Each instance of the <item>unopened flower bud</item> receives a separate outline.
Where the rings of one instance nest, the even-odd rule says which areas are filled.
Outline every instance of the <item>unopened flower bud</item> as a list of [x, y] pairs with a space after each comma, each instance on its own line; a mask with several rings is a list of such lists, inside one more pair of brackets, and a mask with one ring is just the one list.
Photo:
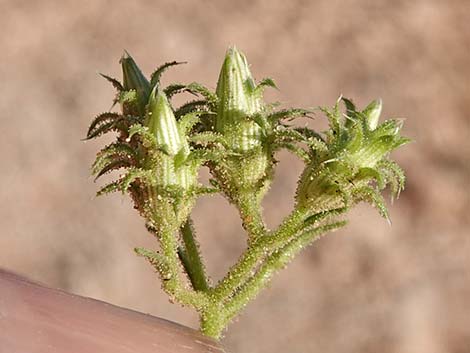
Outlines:
[[219, 77], [216, 92], [219, 99], [218, 113], [216, 123], [216, 131], [224, 135], [234, 150], [245, 151], [260, 145], [260, 128], [251, 117], [262, 109], [262, 100], [256, 89], [256, 85], [251, 73], [245, 56], [234, 47], [228, 49]]
[[135, 91], [137, 98], [137, 107], [139, 115], [143, 115], [145, 111], [145, 107], [147, 103], [150, 92], [151, 87], [149, 82], [143, 74], [131, 56], [126, 50], [120, 61], [122, 67], [123, 75], [123, 87], [125, 91]]
[[378, 124], [378, 123], [382, 109], [382, 101], [383, 100], [379, 99], [371, 102], [363, 111], [367, 118], [367, 123], [370, 130], [375, 130]]
[[170, 155], [176, 155], [182, 147], [183, 145], [181, 138], [178, 131], [177, 122], [171, 107], [166, 96], [162, 91], [155, 87], [152, 91], [149, 98], [148, 108], [146, 120], [146, 125], [155, 136], [158, 144], [165, 146]]
[[156, 138], [157, 145], [163, 149], [166, 153], [160, 153], [159, 159], [155, 162], [158, 164], [155, 168], [158, 183], [163, 186], [167, 186], [172, 185], [187, 189], [197, 184], [197, 172], [192, 165], [185, 165], [177, 166], [175, 162], [176, 158], [183, 160], [188, 156], [190, 152], [187, 140], [180, 133], [176, 119], [172, 109], [164, 92], [155, 87], [151, 92], [147, 109], [146, 124], [149, 130]]

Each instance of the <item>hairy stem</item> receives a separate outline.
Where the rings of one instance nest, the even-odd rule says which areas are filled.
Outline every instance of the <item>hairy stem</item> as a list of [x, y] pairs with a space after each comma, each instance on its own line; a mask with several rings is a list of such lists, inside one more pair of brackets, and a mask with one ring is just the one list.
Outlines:
[[[165, 260], [164, 266], [157, 267], [162, 279], [162, 286], [165, 292], [172, 298], [179, 303], [193, 307], [199, 311], [208, 303], [208, 296], [202, 292], [189, 289], [180, 274], [183, 270], [178, 255], [178, 243], [176, 235], [179, 226], [169, 220], [174, 219], [173, 212], [173, 208], [171, 204], [160, 204], [155, 210], [153, 214], [160, 226], [156, 231], [156, 235], [160, 243], [162, 256]], [[160, 221], [163, 219], [167, 221], [164, 222]]]
[[258, 266], [260, 261], [267, 255], [279, 246], [288, 241], [290, 237], [299, 231], [306, 216], [305, 211], [294, 210], [291, 215], [287, 217], [276, 232], [258, 238], [251, 243], [235, 265], [231, 268], [227, 275], [222, 279], [214, 289], [211, 296], [214, 300], [222, 300], [232, 294], [236, 288], [243, 284], [250, 276], [253, 270]]
[[212, 336], [218, 338], [226, 326], [239, 312], [250, 301], [255, 298], [262, 289], [266, 287], [267, 283], [271, 280], [274, 274], [283, 268], [304, 248], [309, 245], [314, 241], [327, 232], [337, 230], [345, 225], [347, 221], [339, 221], [323, 226], [318, 227], [312, 230], [302, 233], [281, 248], [275, 251], [267, 257], [256, 273], [237, 290], [235, 295], [224, 305], [223, 317], [218, 319], [218, 326], [212, 325], [211, 330]]
[[178, 254], [185, 271], [189, 278], [195, 291], [208, 291], [208, 282], [200, 253], [199, 246], [195, 237], [195, 233], [191, 219], [188, 219], [180, 230], [184, 246], [178, 248]]
[[269, 256], [265, 260], [258, 270], [243, 286], [238, 289], [236, 293], [228, 302], [225, 307], [227, 311], [226, 324], [230, 320], [251, 300], [255, 298], [258, 293], [265, 287], [275, 273], [285, 267], [301, 250], [326, 233], [332, 231], [339, 229], [345, 225], [347, 221], [339, 221], [323, 226], [318, 227], [312, 230], [303, 233], [298, 236], [281, 248], [275, 251]]
[[247, 231], [250, 241], [260, 237], [266, 234], [267, 232], [266, 226], [263, 219], [261, 206], [260, 201], [254, 191], [252, 192], [241, 192], [237, 197], [235, 201], [238, 207], [242, 221], [243, 228]]

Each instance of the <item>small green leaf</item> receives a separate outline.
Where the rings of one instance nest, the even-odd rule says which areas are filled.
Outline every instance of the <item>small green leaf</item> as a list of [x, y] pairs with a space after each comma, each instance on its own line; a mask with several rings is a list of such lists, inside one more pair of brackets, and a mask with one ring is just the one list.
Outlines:
[[118, 119], [122, 118], [122, 115], [115, 113], [110, 112], [106, 112], [101, 114], [94, 118], [88, 130], [86, 139], [91, 139], [97, 137], [102, 134], [108, 131]]
[[356, 202], [364, 201], [369, 203], [376, 207], [382, 217], [386, 219], [390, 224], [390, 220], [387, 208], [384, 200], [382, 196], [379, 191], [369, 186], [365, 186], [354, 189], [352, 194]]
[[114, 88], [116, 88], [119, 92], [124, 90], [124, 88], [121, 83], [116, 79], [101, 73], [99, 73], [100, 75], [112, 84]]
[[122, 67], [123, 75], [123, 87], [125, 91], [129, 91], [133, 90], [136, 92], [138, 109], [140, 114], [143, 115], [145, 111], [145, 107], [151, 90], [150, 84], [134, 60], [126, 50], [120, 61]]
[[367, 119], [368, 126], [370, 130], [375, 130], [376, 126], [377, 127], [380, 116], [382, 109], [382, 101], [383, 100], [379, 99], [371, 102], [362, 112], [366, 117]]
[[203, 111], [206, 106], [207, 102], [204, 100], [194, 100], [181, 105], [175, 112], [175, 116], [177, 120], [183, 116], [189, 113], [196, 111]]
[[100, 188], [96, 194], [96, 196], [101, 196], [109, 194], [117, 191], [121, 189], [120, 188], [121, 180], [117, 180], [110, 183], [109, 183], [101, 188]]
[[273, 88], [278, 89], [278, 88], [276, 84], [272, 78], [263, 78], [258, 84], [256, 88], [256, 90], [264, 89], [265, 87], [269, 87]]
[[170, 98], [174, 95], [178, 93], [182, 92], [186, 89], [187, 85], [178, 83], [176, 84], [172, 84], [168, 86], [163, 90], [165, 94], [168, 98]]
[[295, 108], [291, 109], [287, 109], [278, 111], [270, 114], [267, 119], [274, 125], [276, 125], [279, 121], [284, 120], [291, 120], [298, 117], [305, 117], [310, 115], [308, 114], [312, 114], [310, 110]]
[[161, 276], [162, 280], [168, 280], [172, 277], [169, 265], [167, 259], [163, 255], [153, 251], [143, 248], [135, 248], [134, 250], [136, 254], [140, 256], [145, 257]]
[[162, 74], [169, 68], [176, 65], [186, 64], [188, 62], [183, 62], [171, 61], [173, 62], [168, 62], [158, 67], [151, 75], [151, 84], [150, 82], [151, 87], [153, 87], [159, 84]]

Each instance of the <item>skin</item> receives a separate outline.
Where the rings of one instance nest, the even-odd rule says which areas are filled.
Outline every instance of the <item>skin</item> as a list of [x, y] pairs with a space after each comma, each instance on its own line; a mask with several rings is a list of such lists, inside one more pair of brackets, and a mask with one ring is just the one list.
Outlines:
[[155, 317], [147, 315], [89, 298], [78, 296], [55, 289], [51, 289], [10, 272], [0, 269], [0, 353], [7, 353], [50, 353], [61, 352], [84, 353], [129, 353], [133, 352], [146, 353], [187, 353], [221, 353], [225, 352], [217, 342], [189, 328]]

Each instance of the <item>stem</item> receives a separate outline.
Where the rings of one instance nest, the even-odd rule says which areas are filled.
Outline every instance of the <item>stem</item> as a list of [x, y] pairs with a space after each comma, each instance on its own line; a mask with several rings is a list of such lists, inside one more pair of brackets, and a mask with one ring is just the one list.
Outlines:
[[183, 239], [184, 247], [179, 247], [178, 252], [179, 257], [195, 291], [208, 291], [208, 283], [200, 253], [199, 246], [195, 238], [195, 233], [191, 219], [188, 219], [185, 224], [181, 227], [180, 231]]
[[[208, 297], [204, 292], [196, 291], [189, 289], [180, 275], [182, 271], [180, 260], [178, 256], [178, 241], [175, 235], [178, 230], [178, 226], [174, 220], [174, 215], [173, 206], [169, 203], [163, 202], [159, 202], [154, 205], [154, 209], [148, 213], [149, 217], [152, 221], [148, 226], [148, 229], [154, 232], [160, 243], [161, 254], [156, 254], [140, 249], [135, 249], [138, 254], [146, 257], [154, 266], [160, 275], [162, 282], [162, 288], [169, 296], [181, 304], [190, 306], [200, 311], [208, 304]], [[153, 226], [153, 224], [159, 224], [158, 228]]]
[[278, 247], [283, 245], [293, 235], [298, 232], [301, 227], [306, 216], [305, 210], [295, 210], [283, 222], [276, 232], [256, 239], [248, 247], [237, 263], [232, 267], [228, 273], [218, 284], [214, 289], [211, 296], [216, 301], [221, 301], [234, 292], [234, 290], [245, 282], [250, 276], [254, 269], [263, 258]]
[[219, 340], [224, 329], [226, 325], [225, 321], [225, 317], [223, 309], [223, 304], [214, 304], [207, 307], [205, 311], [200, 315], [200, 328], [201, 332], [205, 335], [213, 338]]
[[238, 290], [236, 294], [225, 306], [225, 316], [223, 321], [220, 325], [222, 330], [233, 318], [250, 300], [254, 299], [257, 295], [266, 285], [272, 278], [275, 273], [285, 267], [293, 258], [297, 254], [304, 248], [309, 245], [314, 241], [327, 232], [337, 230], [345, 225], [347, 221], [338, 221], [303, 233], [283, 247], [277, 250], [265, 259], [265, 261], [254, 275]]
[[247, 231], [250, 241], [260, 237], [266, 234], [267, 230], [262, 215], [260, 202], [257, 195], [255, 191], [243, 191], [245, 192], [240, 192], [235, 201], [238, 207], [241, 216], [243, 228]]

